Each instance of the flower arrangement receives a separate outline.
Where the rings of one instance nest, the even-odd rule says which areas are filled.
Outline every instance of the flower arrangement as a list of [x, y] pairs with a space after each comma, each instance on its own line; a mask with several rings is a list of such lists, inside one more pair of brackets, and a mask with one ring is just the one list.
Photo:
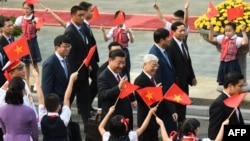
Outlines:
[[227, 20], [227, 9], [233, 8], [242, 5], [244, 6], [244, 13], [243, 17], [239, 17], [234, 20], [234, 21], [236, 24], [236, 33], [240, 33], [241, 31], [241, 25], [245, 25], [246, 27], [246, 32], [250, 32], [250, 3], [244, 2], [241, 0], [226, 0], [215, 6], [218, 11], [219, 14], [211, 19], [207, 18], [206, 14], [201, 15], [194, 23], [194, 25], [197, 29], [201, 29], [208, 30], [209, 28], [209, 23], [210, 21], [214, 28], [214, 30], [215, 32], [220, 33], [224, 33], [224, 29], [225, 25], [226, 24], [230, 22]]

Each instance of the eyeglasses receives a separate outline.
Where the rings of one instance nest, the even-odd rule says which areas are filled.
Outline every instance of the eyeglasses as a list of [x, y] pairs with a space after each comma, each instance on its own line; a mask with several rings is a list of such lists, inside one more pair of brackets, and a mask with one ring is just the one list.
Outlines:
[[59, 46], [64, 48], [67, 49], [71, 49], [72, 46], [70, 45], [66, 46]]

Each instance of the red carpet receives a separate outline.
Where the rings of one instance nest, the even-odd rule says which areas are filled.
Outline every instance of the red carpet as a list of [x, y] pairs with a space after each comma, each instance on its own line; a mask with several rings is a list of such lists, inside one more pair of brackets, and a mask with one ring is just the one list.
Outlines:
[[[130, 14], [126, 15], [126, 25], [131, 28], [135, 30], [155, 30], [156, 28], [163, 27], [161, 23], [158, 19], [156, 15], [152, 15], [146, 14], [148, 15], [140, 14]], [[100, 13], [100, 17], [98, 19], [91, 21], [90, 22], [93, 28], [94, 27], [99, 27], [102, 25], [105, 27], [110, 27], [114, 26], [113, 23], [113, 14], [107, 13]], [[44, 11], [40, 10], [35, 10], [35, 15], [39, 17], [44, 17], [45, 21], [45, 25], [54, 25], [58, 26], [59, 24], [50, 14]], [[18, 9], [5, 8], [1, 8], [0, 11], [0, 15], [9, 16], [19, 16], [23, 14], [22, 10]], [[55, 11], [55, 13], [65, 21], [70, 21], [70, 13], [65, 11]], [[191, 16], [189, 19], [189, 23], [190, 31], [193, 32], [197, 32], [197, 30], [194, 26], [194, 21], [198, 18], [195, 16]], [[170, 16], [166, 16], [166, 19], [170, 19]]]

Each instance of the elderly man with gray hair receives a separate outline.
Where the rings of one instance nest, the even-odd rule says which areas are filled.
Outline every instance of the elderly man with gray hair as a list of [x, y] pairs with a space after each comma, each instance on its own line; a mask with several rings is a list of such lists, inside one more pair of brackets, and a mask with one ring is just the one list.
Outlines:
[[[138, 76], [137, 76], [134, 82], [134, 84], [140, 86], [140, 88], [148, 87], [152, 87], [157, 86], [156, 81], [155, 83], [154, 77], [156, 73], [159, 66], [158, 63], [158, 59], [155, 55], [151, 54], [146, 54], [143, 58], [143, 69], [140, 75]], [[139, 137], [139, 141], [159, 141], [158, 134], [159, 127], [154, 117], [152, 117], [150, 121], [149, 125], [142, 135]], [[137, 126], [140, 127], [146, 117], [149, 110], [149, 108], [137, 93], [135, 93], [135, 94], [137, 101], [138, 107], [137, 122]], [[159, 116], [158, 110], [159, 111], [161, 111], [159, 106], [156, 114]], [[153, 106], [157, 105], [155, 104], [151, 105]]]

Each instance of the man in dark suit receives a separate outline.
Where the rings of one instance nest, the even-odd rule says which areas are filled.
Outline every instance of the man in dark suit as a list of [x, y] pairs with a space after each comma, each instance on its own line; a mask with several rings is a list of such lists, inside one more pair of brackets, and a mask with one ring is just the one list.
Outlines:
[[[82, 29], [84, 34], [86, 35], [87, 39], [87, 48], [89, 49], [95, 45], [97, 46], [96, 43], [96, 41], [92, 31], [90, 25], [88, 21], [93, 18], [93, 5], [90, 3], [84, 1], [80, 3], [79, 6], [81, 6], [85, 12], [84, 17], [84, 21], [82, 25]], [[90, 67], [89, 66], [90, 73], [89, 75], [91, 79], [90, 88], [90, 95], [91, 103], [93, 103], [93, 101], [96, 96], [98, 91], [97, 90], [97, 72], [99, 68], [99, 64], [98, 66], [99, 59], [98, 50], [96, 47], [96, 51], [94, 53], [93, 58], [92, 56]], [[92, 107], [91, 108], [92, 111], [96, 111], [97, 110]]]
[[[169, 43], [169, 33], [166, 29], [162, 28], [158, 28], [154, 33], [154, 40], [155, 44], [152, 47], [149, 52], [149, 54], [154, 54], [159, 59], [158, 64], [159, 62], [159, 67], [156, 73], [155, 78], [156, 82], [158, 83], [162, 83], [162, 87], [163, 93], [164, 95], [169, 88], [170, 88], [173, 83], [175, 83], [175, 72], [173, 67], [171, 63], [165, 50], [168, 47]], [[163, 106], [164, 113], [162, 118], [164, 122], [167, 132], [169, 133], [172, 131], [177, 129], [177, 125], [176, 120], [177, 122], [178, 117], [177, 113], [175, 109], [175, 104], [169, 101], [163, 100], [165, 101], [161, 102], [160, 106]]]
[[[98, 77], [98, 82], [97, 80], [98, 88], [98, 98], [101, 102], [102, 112], [102, 119], [106, 115], [110, 107], [115, 104], [120, 92], [124, 85], [127, 80], [122, 74], [120, 74], [123, 69], [125, 66], [125, 52], [121, 50], [117, 49], [110, 52], [109, 55], [108, 65], [106, 69], [104, 69]], [[135, 102], [133, 101], [136, 99], [130, 99], [130, 97], [127, 97], [123, 99], [120, 99], [117, 101], [116, 108], [113, 115], [115, 115], [119, 114], [125, 116], [123, 117], [129, 118], [129, 129], [133, 129], [133, 117], [132, 112], [131, 101]]]
[[[212, 140], [214, 140], [216, 137], [220, 129], [220, 127], [223, 121], [227, 119], [232, 112], [233, 112], [234, 108], [228, 107], [225, 105], [223, 101], [233, 95], [238, 94], [241, 92], [242, 92], [242, 88], [244, 84], [244, 77], [241, 73], [235, 72], [230, 72], [225, 75], [223, 86], [224, 88], [222, 92], [214, 101], [210, 106], [209, 109], [209, 118], [208, 137]], [[236, 109], [232, 115], [229, 119], [229, 125], [244, 125], [244, 121], [239, 107], [236, 107]]]
[[82, 32], [81, 27], [83, 23], [84, 17], [84, 10], [79, 6], [73, 6], [71, 9], [71, 22], [69, 26], [65, 29], [64, 35], [70, 39], [71, 45], [72, 47], [68, 57], [68, 62], [70, 71], [73, 72], [77, 71], [80, 67], [77, 81], [74, 84], [72, 96], [71, 102], [72, 101], [76, 94], [77, 98], [77, 101], [76, 101], [79, 112], [81, 114], [84, 125], [86, 125], [87, 121], [90, 116], [90, 109], [91, 105], [90, 98], [89, 90], [90, 92], [89, 85], [89, 71], [88, 69], [84, 64], [80, 69], [81, 64], [82, 66], [83, 61], [86, 57], [88, 52], [87, 41], [86, 35]]
[[[197, 83], [193, 69], [191, 59], [186, 42], [184, 41], [186, 37], [185, 32], [186, 32], [186, 28], [183, 22], [176, 22], [172, 24], [172, 27], [173, 37], [170, 42], [169, 48], [167, 48], [168, 54], [176, 73], [176, 82], [179, 87], [187, 94], [189, 94], [189, 85], [194, 86], [197, 84]], [[186, 117], [186, 106], [179, 104], [176, 103], [176, 108], [178, 115], [178, 122], [180, 123], [184, 121]]]
[[69, 54], [71, 47], [70, 41], [67, 37], [63, 35], [58, 35], [54, 40], [55, 53], [48, 57], [44, 62], [42, 66], [42, 89], [45, 96], [51, 93], [54, 93], [58, 95], [60, 99], [60, 103], [63, 104], [64, 96], [68, 84], [69, 78], [69, 72], [67, 62], [67, 58], [66, 58]]
[[[158, 63], [158, 59], [155, 55], [151, 54], [148, 54], [143, 57], [143, 70], [135, 79], [134, 84], [137, 85], [141, 88], [148, 87], [153, 87], [157, 85], [154, 79], [154, 77], [159, 66]], [[154, 117], [153, 116], [150, 120], [149, 124], [146, 129], [139, 138], [139, 141], [159, 141], [158, 133], [159, 127]], [[145, 119], [149, 110], [149, 108], [138, 94], [138, 93], [135, 92], [136, 99], [137, 101], [138, 107], [137, 112], [138, 110], [137, 117], [137, 127], [141, 127], [141, 126]], [[159, 106], [156, 114], [161, 117], [161, 112], [158, 112], [161, 110]]]
[[[3, 67], [8, 61], [8, 56], [7, 58], [6, 54], [3, 49], [4, 47], [14, 41], [14, 37], [11, 35], [13, 32], [13, 22], [9, 19], [11, 18], [5, 17], [1, 17], [0, 22], [1, 29], [0, 46], [0, 62], [1, 60], [0, 64], [1, 68], [4, 68]], [[6, 81], [5, 77], [4, 77], [2, 69], [1, 69], [0, 76], [1, 80], [0, 78], [0, 86], [2, 86]]]

